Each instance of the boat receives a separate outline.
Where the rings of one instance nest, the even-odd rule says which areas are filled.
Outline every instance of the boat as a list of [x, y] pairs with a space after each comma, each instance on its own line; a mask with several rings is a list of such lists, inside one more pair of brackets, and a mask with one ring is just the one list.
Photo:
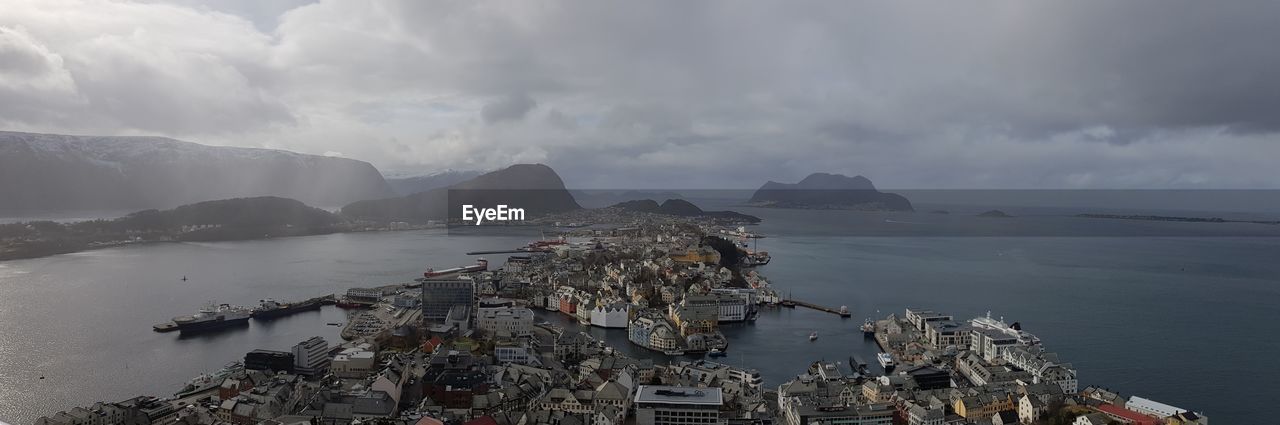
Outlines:
[[882, 367], [886, 372], [890, 372], [895, 366], [894, 361], [891, 354], [883, 352], [881, 352], [876, 355], [878, 361]]
[[373, 306], [373, 304], [361, 302], [354, 301], [346, 297], [343, 297], [334, 304], [338, 307], [345, 309], [360, 309], [369, 308]]
[[680, 350], [666, 350], [662, 353], [669, 356], [681, 356], [685, 354], [685, 352]]
[[809, 340], [812, 341], [816, 341], [818, 338], [818, 334], [815, 330], [815, 332], [812, 332], [809, 336]]
[[295, 303], [281, 303], [271, 299], [261, 300], [260, 305], [251, 312], [252, 318], [261, 320], [275, 318], [303, 311], [316, 310], [321, 309], [321, 299], [315, 298]]
[[717, 357], [725, 357], [727, 354], [722, 350], [718, 348], [712, 348], [708, 353], [708, 357], [716, 358]]
[[865, 337], [873, 337], [875, 333], [875, 325], [873, 321], [868, 317], [864, 322], [864, 324], [860, 328], [863, 333]]
[[742, 264], [745, 267], [751, 267], [767, 265], [770, 261], [771, 257], [768, 252], [760, 251], [762, 252], [752, 252], [743, 257]]
[[174, 331], [178, 330], [178, 326], [173, 322], [166, 322], [154, 325], [153, 326], [153, 330], [157, 332], [167, 332]]
[[342, 323], [336, 322], [330, 322], [326, 324], [329, 326], [342, 326]]
[[227, 304], [215, 305], [211, 303], [192, 316], [181, 316], [173, 318], [173, 322], [181, 333], [191, 333], [235, 326], [247, 325], [252, 313], [246, 309], [231, 306]]
[[488, 261], [480, 257], [474, 265], [461, 267], [457, 267], [439, 270], [431, 268], [424, 272], [424, 278], [430, 279], [435, 278], [441, 278], [463, 273], [470, 273], [484, 271], [488, 270]]
[[234, 373], [244, 370], [244, 364], [238, 361], [227, 364], [221, 369], [211, 374], [202, 373], [188, 381], [188, 382], [182, 389], [175, 393], [175, 397], [180, 398], [184, 397], [197, 393], [212, 389], [222, 384], [223, 380]]

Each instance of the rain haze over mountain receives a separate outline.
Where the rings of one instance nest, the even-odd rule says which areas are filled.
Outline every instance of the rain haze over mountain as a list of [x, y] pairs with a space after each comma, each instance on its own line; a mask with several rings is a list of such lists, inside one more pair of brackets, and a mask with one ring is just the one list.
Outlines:
[[384, 173], [428, 174], [445, 170], [494, 170], [516, 163], [548, 163], [574, 188], [756, 188], [766, 180], [797, 181], [816, 171], [869, 176], [882, 188], [1276, 188], [1275, 160], [1280, 154], [1280, 52], [1279, 3], [1167, 1], [971, 2], [630, 2], [218, 1], [9, 1], [0, 15], [0, 130], [63, 134], [164, 136], [205, 144], [279, 149], [368, 161]]

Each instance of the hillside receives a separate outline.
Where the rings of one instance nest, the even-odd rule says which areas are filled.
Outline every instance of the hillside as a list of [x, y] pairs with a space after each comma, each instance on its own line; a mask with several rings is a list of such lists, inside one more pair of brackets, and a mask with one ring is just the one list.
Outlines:
[[444, 220], [460, 218], [461, 206], [465, 204], [488, 207], [504, 204], [514, 208], [523, 208], [529, 218], [581, 208], [567, 190], [558, 174], [548, 166], [540, 164], [518, 164], [504, 169], [484, 174], [463, 182], [407, 196], [356, 202], [342, 207], [341, 214], [348, 219], [380, 222], [397, 221], [420, 223], [429, 220]]
[[797, 183], [791, 184], [769, 181], [754, 193], [749, 202], [754, 205], [766, 207], [814, 209], [846, 209], [876, 211], [914, 211], [911, 203], [903, 196], [891, 193], [879, 192], [868, 178], [861, 176], [849, 177], [837, 174], [814, 173]]
[[653, 200], [647, 199], [622, 202], [611, 207], [632, 211], [686, 217], [699, 217], [744, 223], [757, 223], [762, 221], [757, 217], [732, 211], [705, 211], [696, 205], [681, 199], [669, 199], [660, 204]]
[[62, 223], [43, 221], [0, 225], [0, 260], [37, 257], [126, 244], [171, 241], [209, 241], [255, 239], [269, 237], [312, 235], [348, 230], [341, 218], [326, 211], [308, 206], [296, 200], [276, 197], [254, 197], [201, 202], [168, 210], [144, 210], [116, 219]]
[[243, 197], [272, 196], [291, 198], [313, 205], [336, 206], [359, 200], [387, 197], [393, 194], [378, 170], [368, 163], [350, 159], [301, 154], [278, 150], [209, 146], [160, 137], [109, 137], [0, 132], [0, 213], [33, 213], [84, 210], [129, 210], [167, 208], [209, 200]]
[[386, 180], [392, 190], [397, 194], [402, 196], [406, 196], [456, 184], [479, 176], [483, 173], [479, 171], [455, 171], [451, 170], [424, 176], [404, 177], [387, 177]]

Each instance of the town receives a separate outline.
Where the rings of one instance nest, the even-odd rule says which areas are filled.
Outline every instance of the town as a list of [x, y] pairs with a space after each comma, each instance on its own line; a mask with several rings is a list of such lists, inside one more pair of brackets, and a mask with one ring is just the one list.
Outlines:
[[[849, 317], [844, 306], [824, 306], [782, 296], [754, 266], [769, 263], [769, 254], [748, 247], [758, 236], [735, 223], [603, 209], [553, 218], [588, 225], [514, 249], [499, 268], [482, 259], [475, 265], [428, 271], [409, 283], [353, 288], [333, 301], [349, 311], [340, 342], [313, 337], [285, 351], [253, 349], [221, 370], [198, 375], [172, 396], [144, 396], [74, 408], [38, 419], [36, 424], [252, 424], [595, 425], [759, 425], [1125, 424], [1208, 424], [1205, 414], [1077, 382], [1077, 371], [1020, 324], [989, 315], [965, 320], [937, 311], [915, 308], [863, 323], [861, 331], [882, 348], [873, 365], [854, 355], [845, 363], [821, 360], [795, 365], [795, 377], [785, 382], [768, 382], [749, 366], [715, 361], [734, 345], [718, 328], [728, 323], [757, 321], [761, 309], [806, 307]], [[633, 358], [586, 333], [538, 318], [551, 313], [582, 325], [625, 332], [628, 343], [666, 356], [669, 362]]]

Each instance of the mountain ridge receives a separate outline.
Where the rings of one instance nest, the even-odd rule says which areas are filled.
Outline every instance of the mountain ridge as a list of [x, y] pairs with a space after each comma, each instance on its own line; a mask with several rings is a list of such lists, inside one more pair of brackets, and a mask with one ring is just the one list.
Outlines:
[[356, 200], [389, 196], [392, 191], [376, 168], [364, 161], [307, 154], [273, 149], [214, 146], [157, 136], [84, 136], [0, 131], [0, 199], [6, 200], [0, 207], [3, 212], [39, 212], [112, 209], [127, 210], [167, 208], [215, 199], [272, 196], [295, 199], [311, 205], [342, 205]]

